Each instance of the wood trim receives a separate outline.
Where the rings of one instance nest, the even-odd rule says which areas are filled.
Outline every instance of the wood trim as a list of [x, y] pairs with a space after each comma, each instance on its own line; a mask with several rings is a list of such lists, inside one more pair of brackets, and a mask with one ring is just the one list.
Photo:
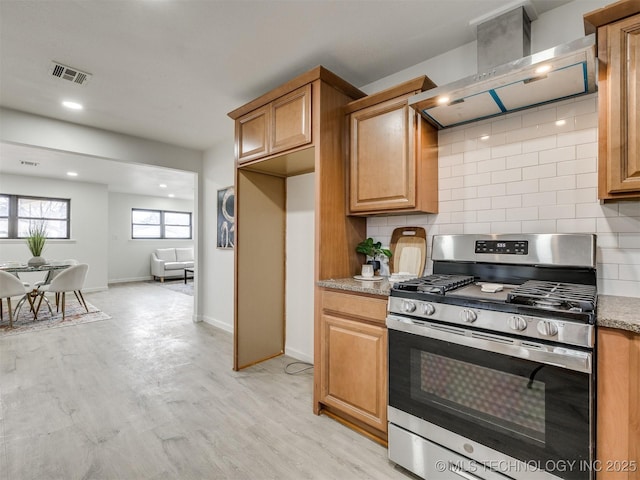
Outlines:
[[414, 93], [418, 93], [422, 91], [431, 89], [436, 87], [435, 83], [425, 75], [424, 75], [408, 81], [365, 97], [354, 101], [346, 105], [344, 113], [349, 114], [361, 109], [393, 99], [397, 97]]
[[598, 328], [597, 407], [597, 431], [596, 454], [602, 468], [597, 473], [597, 480], [640, 480], [640, 465], [636, 464], [635, 471], [613, 462], [640, 461], [640, 409], [638, 404], [640, 396], [640, 335], [631, 332], [608, 328]]
[[336, 413], [334, 411], [330, 406], [324, 406], [319, 410], [318, 414], [324, 414], [336, 421], [376, 442], [384, 447], [388, 447], [387, 434], [386, 432], [382, 432], [367, 425], [342, 412]]
[[439, 209], [438, 188], [438, 133], [437, 129], [424, 119], [419, 112], [413, 111], [417, 122], [416, 135], [416, 161], [417, 165], [416, 174], [416, 194], [418, 202], [416, 209], [422, 212], [438, 213]]
[[345, 316], [352, 317], [359, 320], [364, 319], [376, 324], [386, 326], [385, 322], [387, 311], [387, 301], [386, 297], [355, 293], [350, 293], [337, 290], [325, 289], [322, 293], [322, 306], [324, 312], [333, 312]]
[[595, 33], [597, 28], [635, 14], [640, 13], [640, 0], [622, 0], [606, 6], [587, 13], [583, 15], [585, 32], [587, 34]]
[[330, 85], [336, 90], [341, 92], [351, 98], [357, 98], [364, 97], [366, 94], [339, 77], [332, 72], [321, 66], [318, 66], [279, 86], [246, 104], [226, 114], [234, 120], [294, 90], [317, 80], [321, 80]]

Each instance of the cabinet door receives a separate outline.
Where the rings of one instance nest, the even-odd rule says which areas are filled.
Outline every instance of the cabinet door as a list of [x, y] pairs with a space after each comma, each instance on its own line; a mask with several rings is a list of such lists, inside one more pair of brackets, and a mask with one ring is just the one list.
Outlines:
[[397, 209], [407, 209], [416, 207], [416, 151], [415, 146], [416, 124], [416, 112], [408, 107], [406, 97], [401, 97], [351, 113], [350, 121], [350, 212], [382, 212]]
[[269, 104], [251, 112], [241, 117], [236, 120], [236, 146], [237, 150], [236, 155], [239, 163], [243, 163], [268, 154], [269, 150], [268, 142], [269, 136], [269, 114], [270, 116]]
[[387, 372], [387, 335], [386, 328], [323, 313], [321, 334], [322, 356], [321, 360], [323, 375], [321, 382], [321, 401], [327, 405], [337, 408], [349, 415], [381, 431], [386, 432], [387, 426]]
[[308, 84], [272, 102], [271, 107], [271, 144], [270, 153], [276, 153], [307, 144], [311, 142], [311, 84]]
[[640, 100], [640, 14], [625, 19], [600, 28], [599, 33], [599, 59], [600, 63], [599, 84], [600, 133], [599, 144], [600, 168], [599, 194], [600, 198], [622, 198], [640, 195], [640, 108], [638, 104]]

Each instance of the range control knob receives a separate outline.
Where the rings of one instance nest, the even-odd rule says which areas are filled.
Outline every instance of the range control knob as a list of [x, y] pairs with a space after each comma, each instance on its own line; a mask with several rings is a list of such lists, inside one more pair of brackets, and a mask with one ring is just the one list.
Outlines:
[[522, 331], [526, 329], [527, 327], [527, 323], [525, 319], [519, 316], [514, 315], [509, 317], [508, 322], [509, 327], [513, 330], [518, 331]]
[[555, 336], [558, 332], [558, 328], [556, 324], [550, 321], [542, 320], [537, 323], [537, 330], [541, 335], [550, 337]]
[[426, 303], [422, 305], [422, 313], [428, 316], [433, 315], [435, 312], [435, 306], [429, 303]]
[[477, 317], [477, 315], [475, 311], [469, 309], [465, 309], [460, 312], [460, 319], [467, 323], [472, 323], [476, 321]]
[[408, 313], [411, 313], [415, 311], [416, 309], [416, 305], [414, 302], [408, 301], [404, 301], [403, 304], [403, 310]]

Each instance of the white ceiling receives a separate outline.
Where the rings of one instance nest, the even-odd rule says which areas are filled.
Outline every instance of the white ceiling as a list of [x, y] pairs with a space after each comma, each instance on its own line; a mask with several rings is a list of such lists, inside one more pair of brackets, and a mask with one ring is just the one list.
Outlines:
[[[231, 0], [0, 0], [0, 106], [201, 150], [233, 136], [233, 122], [225, 114], [290, 79], [320, 64], [356, 86], [363, 86], [476, 39], [475, 28], [468, 22], [512, 2], [503, 0]], [[55, 161], [52, 171], [61, 172], [58, 162], [86, 162], [86, 158], [55, 156], [56, 152], [42, 150], [28, 154], [23, 147], [1, 145], [0, 173], [19, 158], [33, 154], [43, 166]], [[93, 74], [91, 80], [83, 87], [54, 77], [48, 72], [52, 60]], [[138, 185], [127, 185], [121, 164], [109, 190], [147, 192]], [[570, 0], [531, 0], [538, 15]], [[93, 181], [110, 178], [105, 162], [92, 164]], [[66, 111], [60, 103], [67, 98], [85, 105], [82, 111]], [[156, 186], [155, 169], [144, 167], [148, 181]]]

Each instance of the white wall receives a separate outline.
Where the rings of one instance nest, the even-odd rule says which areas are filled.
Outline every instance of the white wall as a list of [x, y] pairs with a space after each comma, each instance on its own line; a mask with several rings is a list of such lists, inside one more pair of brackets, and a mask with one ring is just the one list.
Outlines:
[[204, 230], [200, 244], [202, 267], [198, 274], [202, 290], [202, 314], [199, 319], [232, 333], [234, 326], [233, 308], [234, 300], [234, 250], [216, 248], [217, 214], [217, 191], [234, 184], [235, 166], [234, 160], [233, 131], [234, 126], [233, 121], [229, 120], [228, 142], [219, 145], [205, 152], [203, 166], [203, 193], [201, 200], [202, 223]]
[[[3, 174], [0, 178], [0, 193], [63, 198], [71, 199], [71, 240], [47, 240], [43, 254], [48, 261], [70, 259], [75, 259], [90, 266], [86, 281], [85, 291], [106, 289], [108, 276], [108, 259], [106, 254], [108, 247], [108, 224], [105, 220], [108, 214], [108, 197], [107, 186], [98, 184]], [[0, 240], [0, 261], [28, 261], [31, 256], [24, 240]], [[28, 282], [42, 280], [42, 275], [34, 273], [20, 275]]]
[[315, 196], [315, 173], [287, 178], [286, 257], [286, 335], [285, 354], [313, 364], [314, 314], [314, 280], [315, 224], [314, 220]]
[[151, 278], [150, 269], [150, 258], [151, 252], [158, 248], [177, 247], [194, 247], [194, 240], [169, 240], [131, 239], [131, 208], [153, 209], [173, 211], [194, 212], [194, 201], [118, 193], [111, 192], [108, 196], [109, 200], [108, 245], [108, 278], [110, 283], [147, 280]]

